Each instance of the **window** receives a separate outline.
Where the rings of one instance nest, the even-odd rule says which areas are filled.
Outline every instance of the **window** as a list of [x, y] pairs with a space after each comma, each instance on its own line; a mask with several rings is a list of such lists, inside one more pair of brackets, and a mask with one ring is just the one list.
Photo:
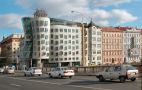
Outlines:
[[40, 26], [43, 26], [44, 25], [44, 21], [40, 21]]
[[57, 36], [56, 34], [55, 39], [58, 39], [58, 35]]
[[58, 32], [58, 29], [55, 29], [55, 32]]
[[48, 21], [45, 21], [44, 26], [47, 26], [48, 25]]
[[58, 41], [55, 41], [56, 46], [58, 43]]
[[67, 29], [64, 29], [64, 32], [67, 32]]
[[60, 32], [63, 32], [63, 29], [60, 29]]
[[51, 50], [53, 50], [53, 46], [51, 46]]
[[55, 47], [55, 50], [58, 50], [58, 47]]
[[65, 44], [67, 44], [67, 41], [64, 41]]
[[67, 39], [67, 35], [64, 35], [64, 38]]
[[60, 40], [60, 44], [64, 43], [63, 42], [63, 40]]
[[45, 39], [48, 39], [48, 35], [45, 35]]
[[63, 34], [60, 34], [60, 38], [63, 38]]
[[45, 44], [45, 40], [41, 40], [41, 44]]
[[51, 38], [53, 38], [53, 34], [51, 34]]
[[51, 40], [51, 44], [53, 44], [53, 40]]
[[68, 32], [71, 32], [71, 29], [68, 29]]
[[44, 34], [41, 34], [41, 38], [44, 38]]
[[78, 29], [76, 29], [76, 33], [78, 33]]
[[53, 32], [53, 29], [49, 30], [52, 32]]

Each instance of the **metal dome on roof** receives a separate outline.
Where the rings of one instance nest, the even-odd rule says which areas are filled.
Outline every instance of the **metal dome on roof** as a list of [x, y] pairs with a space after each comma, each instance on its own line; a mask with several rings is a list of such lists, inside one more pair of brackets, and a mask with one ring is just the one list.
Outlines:
[[34, 14], [34, 17], [47, 17], [47, 14], [45, 10], [38, 10], [38, 8]]

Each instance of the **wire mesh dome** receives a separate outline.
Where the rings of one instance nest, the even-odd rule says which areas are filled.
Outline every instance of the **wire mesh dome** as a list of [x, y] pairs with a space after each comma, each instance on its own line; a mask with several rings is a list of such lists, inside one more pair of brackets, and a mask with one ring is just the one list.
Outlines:
[[47, 14], [45, 10], [36, 10], [35, 14], [34, 12], [34, 17], [47, 17]]

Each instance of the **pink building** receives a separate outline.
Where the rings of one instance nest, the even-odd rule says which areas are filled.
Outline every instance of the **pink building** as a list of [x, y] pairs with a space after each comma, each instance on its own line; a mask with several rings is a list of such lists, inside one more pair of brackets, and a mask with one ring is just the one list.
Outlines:
[[103, 28], [102, 29], [102, 60], [103, 64], [119, 64], [123, 63], [123, 30], [118, 29], [110, 27], [105, 27]]

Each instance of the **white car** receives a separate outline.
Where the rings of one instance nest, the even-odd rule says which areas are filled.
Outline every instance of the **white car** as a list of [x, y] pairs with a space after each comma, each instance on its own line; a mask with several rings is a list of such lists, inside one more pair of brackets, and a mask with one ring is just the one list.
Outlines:
[[138, 70], [134, 67], [132, 65], [128, 65], [124, 64], [126, 65], [122, 64], [124, 65], [119, 65], [107, 68], [103, 71], [96, 74], [96, 77], [100, 80], [98, 81], [103, 81], [107, 79], [111, 80], [115, 80], [119, 79], [121, 83], [125, 82], [125, 80], [128, 80], [135, 81], [138, 76]]
[[49, 72], [48, 73], [48, 74], [50, 78], [55, 77], [64, 78], [62, 77], [67, 77], [71, 78], [75, 75], [74, 70], [70, 69], [66, 67], [56, 67], [58, 68], [54, 68]]
[[4, 68], [0, 68], [0, 73], [4, 73]]
[[11, 67], [6, 68], [4, 69], [4, 73], [9, 74], [14, 74], [15, 73], [15, 69]]
[[24, 71], [24, 76], [32, 76], [36, 75], [41, 76], [42, 74], [42, 70], [40, 68], [36, 67], [33, 67], [29, 68], [29, 69]]

